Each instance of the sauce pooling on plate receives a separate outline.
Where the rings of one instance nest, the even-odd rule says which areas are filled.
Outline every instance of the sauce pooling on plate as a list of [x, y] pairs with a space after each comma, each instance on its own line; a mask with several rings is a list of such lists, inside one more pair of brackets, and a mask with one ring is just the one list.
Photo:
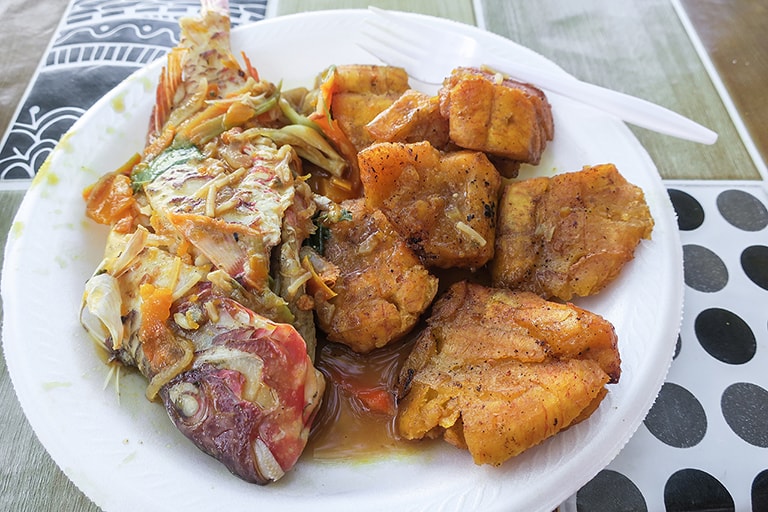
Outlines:
[[406, 341], [394, 344], [364, 355], [358, 354], [343, 345], [321, 341], [318, 347], [316, 366], [326, 377], [328, 384], [324, 398], [324, 406], [316, 419], [311, 433], [307, 451], [316, 460], [364, 460], [386, 454], [411, 450], [414, 444], [397, 438], [394, 428], [395, 401], [394, 392], [399, 369], [410, 350], [410, 343]]

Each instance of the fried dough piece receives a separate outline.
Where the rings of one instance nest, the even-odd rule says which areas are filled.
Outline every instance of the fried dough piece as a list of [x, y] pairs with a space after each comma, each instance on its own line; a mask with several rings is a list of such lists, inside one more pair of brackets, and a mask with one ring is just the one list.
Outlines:
[[337, 89], [333, 96], [331, 107], [332, 115], [348, 138], [358, 151], [371, 144], [373, 140], [365, 128], [366, 124], [388, 107], [408, 89], [408, 75], [402, 68], [389, 66], [367, 65], [342, 65], [335, 68], [336, 77], [335, 82]]
[[406, 238], [408, 245], [419, 255], [426, 266], [445, 268], [457, 267], [466, 268], [479, 268], [493, 257], [498, 197], [501, 186], [501, 176], [483, 153], [471, 151], [442, 153], [426, 142], [412, 144], [394, 143], [376, 143], [358, 154], [362, 184], [369, 207], [381, 209], [399, 233]]
[[366, 125], [366, 129], [373, 139], [378, 142], [402, 142], [409, 143], [423, 141], [427, 141], [437, 148], [443, 148], [449, 142], [448, 129], [448, 120], [441, 115], [439, 105], [439, 98], [415, 90], [409, 89], [387, 108]]
[[532, 291], [546, 298], [554, 297], [569, 301], [574, 295], [585, 296], [595, 294], [616, 278], [625, 264], [634, 258], [634, 252], [641, 239], [650, 239], [654, 223], [640, 188], [627, 182], [613, 164], [604, 164], [548, 178], [537, 178], [506, 184], [501, 197], [496, 244], [496, 257], [491, 266], [493, 286]]
[[408, 87], [408, 76], [405, 70], [398, 67], [382, 65], [353, 64], [335, 66], [336, 75], [336, 85], [340, 92], [380, 95], [401, 95]]
[[464, 281], [454, 285], [435, 303], [427, 328], [420, 335], [399, 376], [396, 429], [405, 439], [442, 438], [455, 446], [469, 450], [476, 464], [499, 465], [589, 415], [595, 410], [605, 395], [605, 384], [619, 381], [620, 361], [614, 329], [605, 319], [574, 306], [549, 302], [532, 293], [489, 288]]
[[357, 352], [365, 353], [399, 339], [410, 331], [434, 298], [437, 291], [438, 280], [427, 271], [381, 212], [367, 209], [363, 199], [345, 201], [342, 205], [352, 216], [351, 221], [340, 221], [330, 226], [330, 236], [325, 243], [324, 257], [339, 268], [340, 273], [334, 286], [335, 297], [328, 299], [315, 295], [318, 325], [326, 333], [329, 340], [343, 343]]
[[507, 159], [529, 163], [534, 165], [538, 164], [548, 141], [554, 138], [554, 125], [550, 105], [544, 93], [532, 85], [516, 81], [488, 71], [474, 68], [456, 68], [446, 80], [439, 92], [441, 114], [449, 120], [450, 140], [460, 147], [481, 151]]

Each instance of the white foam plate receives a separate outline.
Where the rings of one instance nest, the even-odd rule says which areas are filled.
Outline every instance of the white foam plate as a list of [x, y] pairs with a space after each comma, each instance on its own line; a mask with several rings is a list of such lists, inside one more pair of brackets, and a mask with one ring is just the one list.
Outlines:
[[[537, 169], [524, 167], [520, 177], [576, 170], [585, 165], [613, 162], [629, 181], [643, 188], [656, 224], [652, 240], [643, 242], [618, 280], [596, 297], [577, 302], [611, 321], [618, 332], [623, 375], [592, 417], [498, 467], [474, 466], [469, 454], [443, 443], [410, 455], [385, 456], [365, 463], [319, 462], [306, 453], [293, 471], [275, 485], [263, 487], [248, 484], [230, 474], [221, 464], [196, 449], [170, 422], [162, 406], [144, 399], [145, 381], [134, 373], [122, 379], [120, 401], [112, 388], [103, 388], [107, 370], [77, 320], [84, 284], [102, 257], [107, 229], [85, 219], [82, 189], [141, 150], [161, 62], [156, 62], [127, 79], [88, 111], [59, 143], [29, 189], [8, 236], [2, 284], [4, 311], [3, 342], [9, 372], [23, 409], [41, 442], [69, 478], [98, 505], [107, 511], [164, 510], [360, 510], [552, 510], [607, 465], [639, 426], [660, 389], [672, 357], [682, 312], [682, 254], [675, 218], [666, 191], [649, 156], [623, 123], [563, 98], [551, 95], [557, 134]], [[233, 31], [234, 50], [245, 50], [263, 77], [275, 82], [284, 79], [284, 87], [311, 86], [316, 74], [330, 64], [377, 62], [354, 44], [366, 11], [340, 10], [274, 18]], [[429, 24], [473, 35], [488, 52], [501, 52], [530, 64], [563, 71], [538, 54], [495, 35], [441, 19], [418, 16]]]

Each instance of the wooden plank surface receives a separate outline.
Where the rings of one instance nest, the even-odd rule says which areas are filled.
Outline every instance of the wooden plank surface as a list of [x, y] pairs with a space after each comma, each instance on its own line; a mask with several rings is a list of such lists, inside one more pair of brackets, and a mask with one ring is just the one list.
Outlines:
[[763, 161], [768, 162], [768, 70], [768, 37], [765, 32], [768, 21], [768, 3], [750, 0], [679, 0], [714, 67], [718, 77], [722, 82]]
[[708, 146], [676, 139], [633, 127], [633, 131], [652, 157], [664, 179], [760, 179], [760, 175], [744, 144], [669, 0], [649, 0], [641, 2], [626, 0], [581, 0], [577, 2], [564, 2], [560, 0], [542, 0], [537, 2], [481, 0], [485, 11], [494, 13], [486, 18], [486, 28], [534, 50], [554, 61], [578, 78], [644, 98], [674, 110], [718, 132], [720, 136], [716, 145]]
[[282, 15], [308, 11], [344, 8], [351, 9], [365, 9], [370, 5], [386, 9], [398, 10], [433, 15], [475, 25], [476, 21], [472, 0], [421, 0], [417, 1], [409, 0], [314, 0], [310, 2], [303, 0], [279, 0], [277, 14]]
[[39, 63], [68, 4], [68, 0], [51, 0], [44, 2], [31, 2], [27, 0], [1, 0], [0, 5], [0, 17], [3, 25], [2, 32], [14, 37], [2, 37], [3, 50], [0, 54], [0, 127], [0, 135], [5, 132], [26, 89]]

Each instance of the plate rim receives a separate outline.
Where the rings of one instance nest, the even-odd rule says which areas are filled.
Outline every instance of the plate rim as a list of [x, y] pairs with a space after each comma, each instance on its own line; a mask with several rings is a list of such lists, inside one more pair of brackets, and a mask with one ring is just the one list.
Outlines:
[[[6, 270], [16, 266], [18, 259], [23, 257], [19, 252], [23, 234], [15, 237], [12, 233], [15, 225], [30, 218], [35, 200], [40, 200], [38, 183], [45, 178], [45, 169], [40, 170], [22, 201], [11, 225], [6, 243], [0, 287], [3, 299], [3, 315], [4, 319], [2, 344], [9, 375], [18, 400], [37, 437], [56, 463], [76, 486], [96, 504], [102, 506], [88, 489], [88, 485], [81, 486], [82, 479], [56, 457], [41, 435], [41, 419], [36, 412], [30, 412], [31, 403], [20, 396], [18, 386], [27, 379], [16, 371], [14, 364], [18, 342], [8, 341], [16, 328], [15, 317], [9, 324], [8, 319], [17, 312], [17, 305], [8, 300], [20, 277]], [[657, 372], [657, 381], [653, 386], [656, 390], [634, 417], [629, 420], [634, 426], [619, 445], [613, 447], [585, 473], [591, 473], [590, 479], [613, 460], [639, 427], [661, 388], [673, 359], [675, 344], [670, 342], [668, 362], [663, 372]], [[161, 58], [139, 69], [100, 99], [79, 118], [61, 140], [66, 140], [71, 134], [75, 134], [121, 92], [126, 82], [140, 78], [156, 75], [165, 59]], [[233, 28], [233, 38], [267, 24], [290, 24], [300, 18], [326, 18], [362, 16], [368, 12], [363, 9], [336, 9], [295, 14], [266, 19]], [[457, 21], [417, 13], [402, 13], [460, 30], [489, 37], [504, 45], [512, 44], [518, 48], [557, 67], [555, 63], [532, 50], [500, 36]], [[677, 318], [675, 335], [679, 334], [682, 318], [683, 305], [682, 250], [678, 233], [674, 231], [677, 236], [675, 247], [679, 253], [674, 255], [674, 259], [679, 260], [678, 285], [679, 293], [670, 301], [674, 304], [679, 304], [679, 312], [667, 312]], [[637, 156], [643, 159], [643, 166], [656, 170], [655, 165], [646, 151], [628, 128], [622, 123], [617, 121], [617, 128], [634, 143]], [[60, 142], [45, 162], [55, 161], [64, 151]], [[573, 493], [572, 492], [556, 494], [557, 505]], [[664, 190], [662, 180], [658, 178], [658, 185]], [[549, 508], [545, 502], [541, 507]], [[670, 203], [667, 210], [672, 211]]]

